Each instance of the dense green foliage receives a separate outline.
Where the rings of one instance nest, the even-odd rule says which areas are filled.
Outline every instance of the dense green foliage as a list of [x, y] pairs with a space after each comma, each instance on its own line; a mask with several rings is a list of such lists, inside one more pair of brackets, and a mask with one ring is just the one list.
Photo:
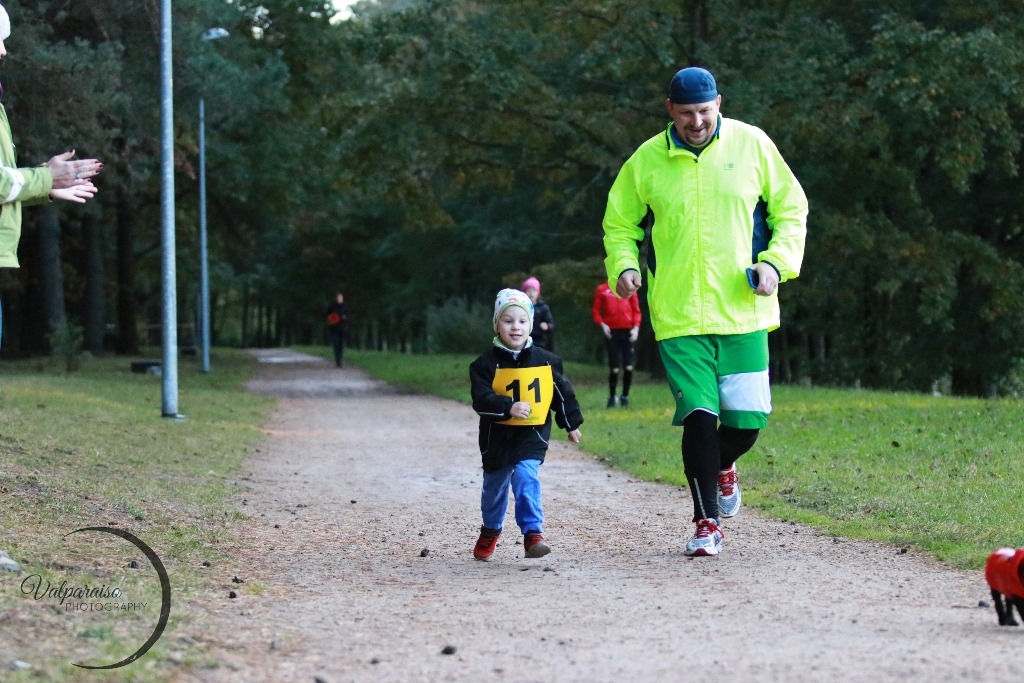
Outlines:
[[[806, 188], [812, 207], [802, 276], [782, 288], [784, 328], [771, 336], [775, 379], [981, 395], [1015, 391], [1024, 335], [1021, 144], [1024, 115], [1024, 13], [1018, 2], [989, 0], [980, 3], [776, 0], [636, 4], [625, 0], [363, 0], [351, 19], [331, 22], [331, 3], [296, 0], [175, 0], [176, 170], [181, 320], [190, 323], [197, 284], [197, 100], [206, 98], [215, 341], [269, 344], [320, 339], [322, 310], [337, 287], [349, 295], [356, 344], [421, 351], [464, 348], [456, 328], [434, 336], [439, 315], [488, 306], [496, 289], [537, 273], [558, 323], [556, 350], [568, 358], [589, 361], [601, 353], [587, 310], [594, 285], [602, 278], [601, 220], [606, 192], [624, 158], [665, 124], [664, 88], [674, 70], [690, 64], [706, 65], [718, 76], [724, 114], [761, 126], [774, 139]], [[130, 352], [159, 313], [159, 1], [9, 0], [14, 29], [1, 79], [23, 158], [37, 164], [62, 144], [108, 161], [98, 200], [84, 209], [62, 207], [63, 285], [70, 319], [84, 325], [94, 351], [109, 324], [107, 345]], [[55, 278], [43, 278], [31, 255], [38, 237], [28, 218], [21, 274], [3, 274], [9, 352], [42, 349], [47, 331], [36, 301]], [[226, 26], [231, 37], [207, 43], [200, 36], [209, 26]], [[656, 364], [645, 325], [640, 364]]]

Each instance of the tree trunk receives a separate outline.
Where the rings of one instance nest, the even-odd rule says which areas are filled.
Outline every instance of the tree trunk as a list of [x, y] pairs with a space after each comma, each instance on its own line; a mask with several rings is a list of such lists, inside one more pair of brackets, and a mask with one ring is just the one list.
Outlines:
[[826, 339], [824, 334], [818, 333], [813, 334], [814, 352], [814, 360], [818, 363], [824, 366], [826, 359]]
[[275, 310], [275, 346], [287, 346], [290, 336], [287, 325], [287, 316], [282, 315], [282, 311], [279, 305]]
[[784, 330], [778, 330], [774, 333], [769, 335], [770, 346], [775, 346], [771, 353], [774, 358], [772, 363], [775, 367], [772, 379], [780, 383], [791, 384], [793, 381], [793, 374], [790, 356], [790, 350], [788, 336]]
[[208, 332], [209, 336], [209, 343], [212, 348], [217, 342], [217, 336], [214, 332], [218, 326], [219, 318], [217, 314], [215, 303], [217, 300], [217, 295], [215, 291], [210, 291], [210, 299], [209, 324], [210, 328]]
[[258, 294], [258, 299], [255, 306], [256, 324], [256, 332], [255, 337], [257, 347], [265, 347], [265, 307], [262, 302], [262, 296]]
[[57, 204], [46, 204], [41, 207], [38, 225], [38, 255], [41, 310], [50, 332], [65, 328], [67, 324], [67, 316], [63, 288], [63, 276], [61, 260], [60, 241], [61, 229]]
[[137, 322], [138, 315], [135, 282], [136, 269], [135, 260], [135, 213], [123, 194], [118, 200], [116, 210], [117, 232], [117, 254], [116, 258], [117, 274], [117, 352], [124, 354], [137, 354], [139, 349]]
[[241, 347], [244, 348], [248, 347], [249, 325], [249, 308], [250, 290], [248, 284], [244, 284], [243, 289], [241, 319]]
[[955, 396], [971, 396], [978, 397], [983, 396], [982, 384], [982, 380], [979, 373], [972, 368], [959, 366], [952, 368], [951, 377], [951, 393]]
[[690, 36], [690, 59], [693, 64], [698, 64], [701, 60], [702, 46], [708, 42], [710, 36], [707, 5], [706, 0], [692, 0], [690, 7], [691, 35]]
[[86, 327], [85, 334], [86, 348], [93, 354], [100, 354], [104, 349], [105, 322], [104, 269], [102, 230], [101, 222], [92, 214], [84, 216], [83, 223], [86, 242]]

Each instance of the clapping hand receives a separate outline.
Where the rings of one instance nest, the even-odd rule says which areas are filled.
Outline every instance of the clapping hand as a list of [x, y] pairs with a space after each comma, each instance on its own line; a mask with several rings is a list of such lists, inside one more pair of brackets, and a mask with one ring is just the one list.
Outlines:
[[[103, 164], [95, 159], [73, 160], [75, 150], [71, 150], [62, 154], [54, 156], [45, 164], [52, 174], [52, 190], [59, 190], [86, 185], [93, 185], [89, 179], [98, 175], [103, 170]], [[86, 198], [70, 199], [70, 200], [84, 202]], [[69, 197], [60, 196], [61, 200]]]
[[80, 203], [85, 203], [87, 199], [92, 198], [99, 189], [90, 181], [87, 180], [80, 184], [70, 187], [59, 189], [52, 189], [48, 195], [54, 199], [60, 199]]

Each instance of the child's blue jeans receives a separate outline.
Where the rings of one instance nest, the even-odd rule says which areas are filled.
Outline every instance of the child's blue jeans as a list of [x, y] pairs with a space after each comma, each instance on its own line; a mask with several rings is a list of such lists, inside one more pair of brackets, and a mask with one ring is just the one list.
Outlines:
[[509, 488], [511, 487], [515, 501], [515, 513], [516, 521], [523, 534], [531, 531], [542, 532], [543, 514], [539, 476], [541, 461], [534, 459], [522, 461], [497, 471], [484, 473], [481, 494], [481, 508], [484, 528], [501, 529], [504, 523], [509, 499]]

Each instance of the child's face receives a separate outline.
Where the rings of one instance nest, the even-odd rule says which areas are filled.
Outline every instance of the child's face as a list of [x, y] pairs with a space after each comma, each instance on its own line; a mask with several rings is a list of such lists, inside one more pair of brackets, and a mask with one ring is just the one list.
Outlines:
[[529, 338], [530, 326], [528, 312], [518, 306], [509, 306], [499, 317], [497, 329], [499, 338], [508, 349], [518, 350], [524, 348]]

